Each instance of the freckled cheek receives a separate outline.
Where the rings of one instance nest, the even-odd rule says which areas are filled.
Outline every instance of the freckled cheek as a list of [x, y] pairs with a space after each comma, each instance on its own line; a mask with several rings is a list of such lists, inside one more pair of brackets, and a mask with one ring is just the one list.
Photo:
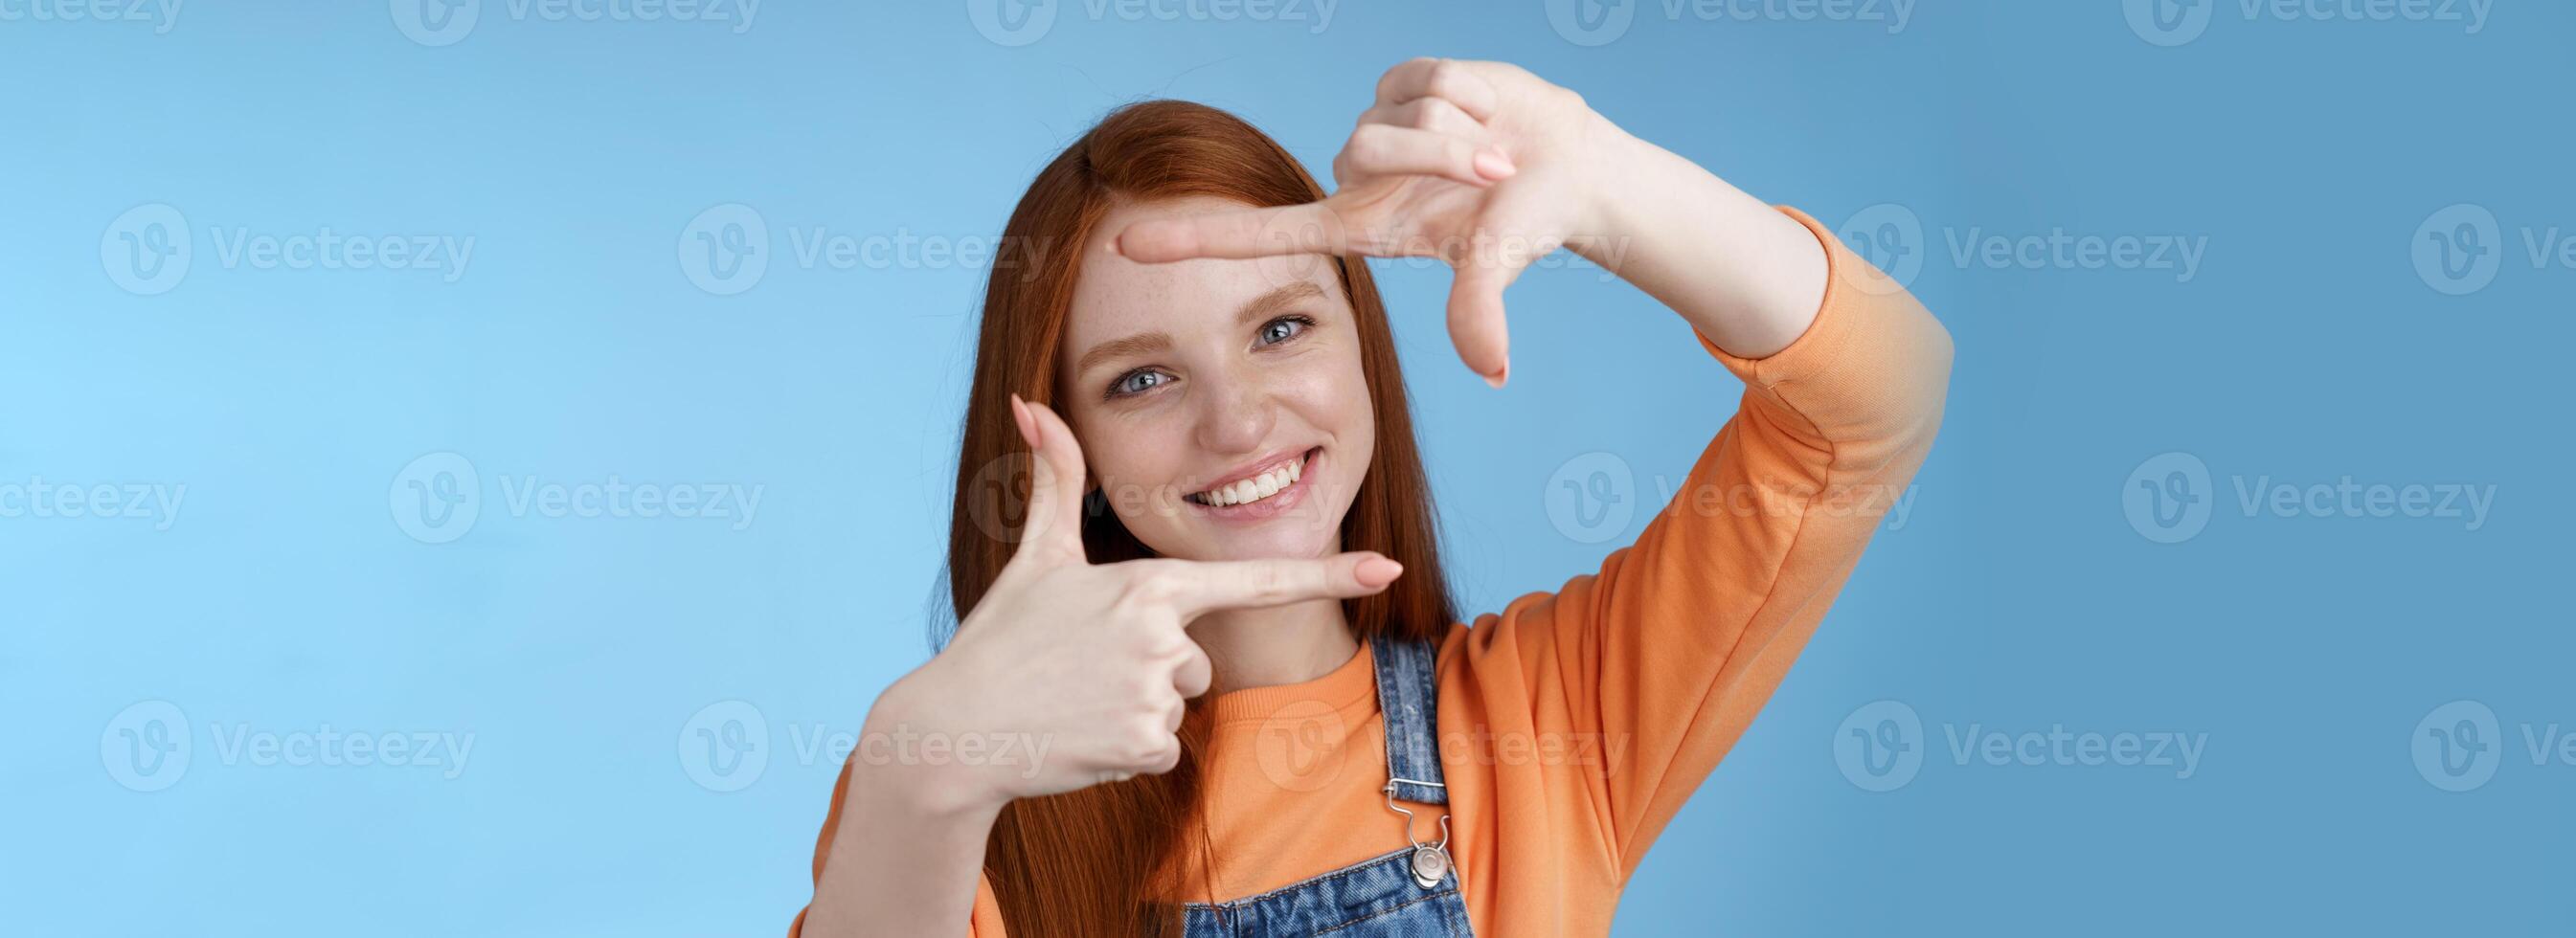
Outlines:
[[1355, 361], [1318, 362], [1318, 367], [1300, 369], [1292, 381], [1281, 384], [1278, 399], [1305, 424], [1328, 437], [1333, 451], [1328, 485], [1341, 491], [1335, 498], [1345, 499], [1365, 475], [1375, 445], [1374, 414], [1364, 376]]
[[1090, 443], [1085, 444], [1095, 481], [1113, 513], [1132, 522], [1154, 517], [1173, 517], [1181, 511], [1183, 493], [1173, 482], [1182, 470], [1177, 460], [1167, 461], [1158, 458], [1187, 452], [1187, 429], [1178, 427], [1126, 435], [1097, 444], [1107, 449], [1093, 449]]

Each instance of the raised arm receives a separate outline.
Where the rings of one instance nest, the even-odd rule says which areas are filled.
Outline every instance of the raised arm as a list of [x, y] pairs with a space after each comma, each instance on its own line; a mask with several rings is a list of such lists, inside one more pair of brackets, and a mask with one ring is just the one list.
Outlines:
[[[1548, 791], [1579, 793], [1602, 843], [1624, 873], [1749, 722], [1829, 606], [1885, 511], [1904, 493], [1938, 426], [1952, 353], [1948, 334], [1923, 308], [1805, 216], [1773, 209], [1692, 163], [1621, 131], [1572, 94], [1509, 64], [1420, 59], [1392, 68], [1333, 166], [1341, 188], [1320, 203], [1141, 223], [1120, 234], [1119, 250], [1141, 261], [1326, 252], [1443, 257], [1457, 270], [1447, 317], [1461, 360], [1498, 386], [1510, 371], [1502, 292], [1529, 263], [1560, 245], [1579, 252], [1659, 299], [1687, 321], [1705, 347], [1748, 386], [1737, 412], [1716, 434], [1683, 488], [1631, 546], [1557, 592], [1526, 595], [1458, 640], [1466, 659], [1443, 664], [1499, 732], [1605, 740], [1612, 758], [1552, 767]], [[1684, 409], [1675, 416], [1682, 432], [1709, 432]]]

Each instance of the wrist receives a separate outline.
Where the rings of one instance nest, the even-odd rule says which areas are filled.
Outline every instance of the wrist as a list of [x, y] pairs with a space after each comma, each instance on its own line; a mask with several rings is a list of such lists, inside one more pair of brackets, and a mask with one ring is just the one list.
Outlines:
[[1616, 264], [1636, 237], [1638, 222], [1624, 209], [1652, 197], [1650, 177], [1654, 169], [1654, 145], [1629, 133], [1595, 111], [1584, 110], [1578, 148], [1582, 182], [1565, 247], [1616, 274]]
[[981, 760], [961, 758], [959, 733], [953, 728], [953, 720], [941, 719], [959, 697], [949, 691], [927, 665], [892, 684], [872, 706], [850, 758], [852, 800], [864, 791], [872, 803], [920, 817], [988, 821], [1014, 796], [993, 782]]

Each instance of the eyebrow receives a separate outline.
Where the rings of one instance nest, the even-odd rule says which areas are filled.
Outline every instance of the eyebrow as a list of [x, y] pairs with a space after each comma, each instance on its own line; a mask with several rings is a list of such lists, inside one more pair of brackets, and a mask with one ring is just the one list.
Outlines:
[[[1120, 358], [1169, 350], [1174, 343], [1170, 334], [1162, 331], [1148, 331], [1102, 342], [1088, 350], [1078, 359], [1075, 374], [1085, 373], [1102, 363]], [[1324, 290], [1311, 281], [1298, 281], [1271, 290], [1241, 306], [1236, 315], [1237, 324], [1249, 324], [1274, 317], [1298, 302], [1323, 298]]]

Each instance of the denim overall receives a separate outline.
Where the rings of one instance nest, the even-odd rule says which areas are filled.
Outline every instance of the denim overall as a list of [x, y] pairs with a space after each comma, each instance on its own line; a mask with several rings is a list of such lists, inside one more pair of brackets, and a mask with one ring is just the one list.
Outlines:
[[[1185, 938], [1253, 938], [1330, 935], [1340, 938], [1466, 938], [1472, 934], [1459, 889], [1459, 880], [1447, 853], [1448, 815], [1438, 817], [1439, 841], [1417, 840], [1413, 812], [1396, 804], [1396, 800], [1445, 806], [1447, 802], [1437, 742], [1433, 644], [1380, 637], [1372, 641], [1376, 687], [1384, 724], [1390, 778], [1385, 787], [1390, 842], [1396, 825], [1401, 822], [1408, 847], [1259, 896], [1213, 904], [1190, 903], [1184, 907]], [[1375, 818], [1339, 821], [1379, 823]]]

